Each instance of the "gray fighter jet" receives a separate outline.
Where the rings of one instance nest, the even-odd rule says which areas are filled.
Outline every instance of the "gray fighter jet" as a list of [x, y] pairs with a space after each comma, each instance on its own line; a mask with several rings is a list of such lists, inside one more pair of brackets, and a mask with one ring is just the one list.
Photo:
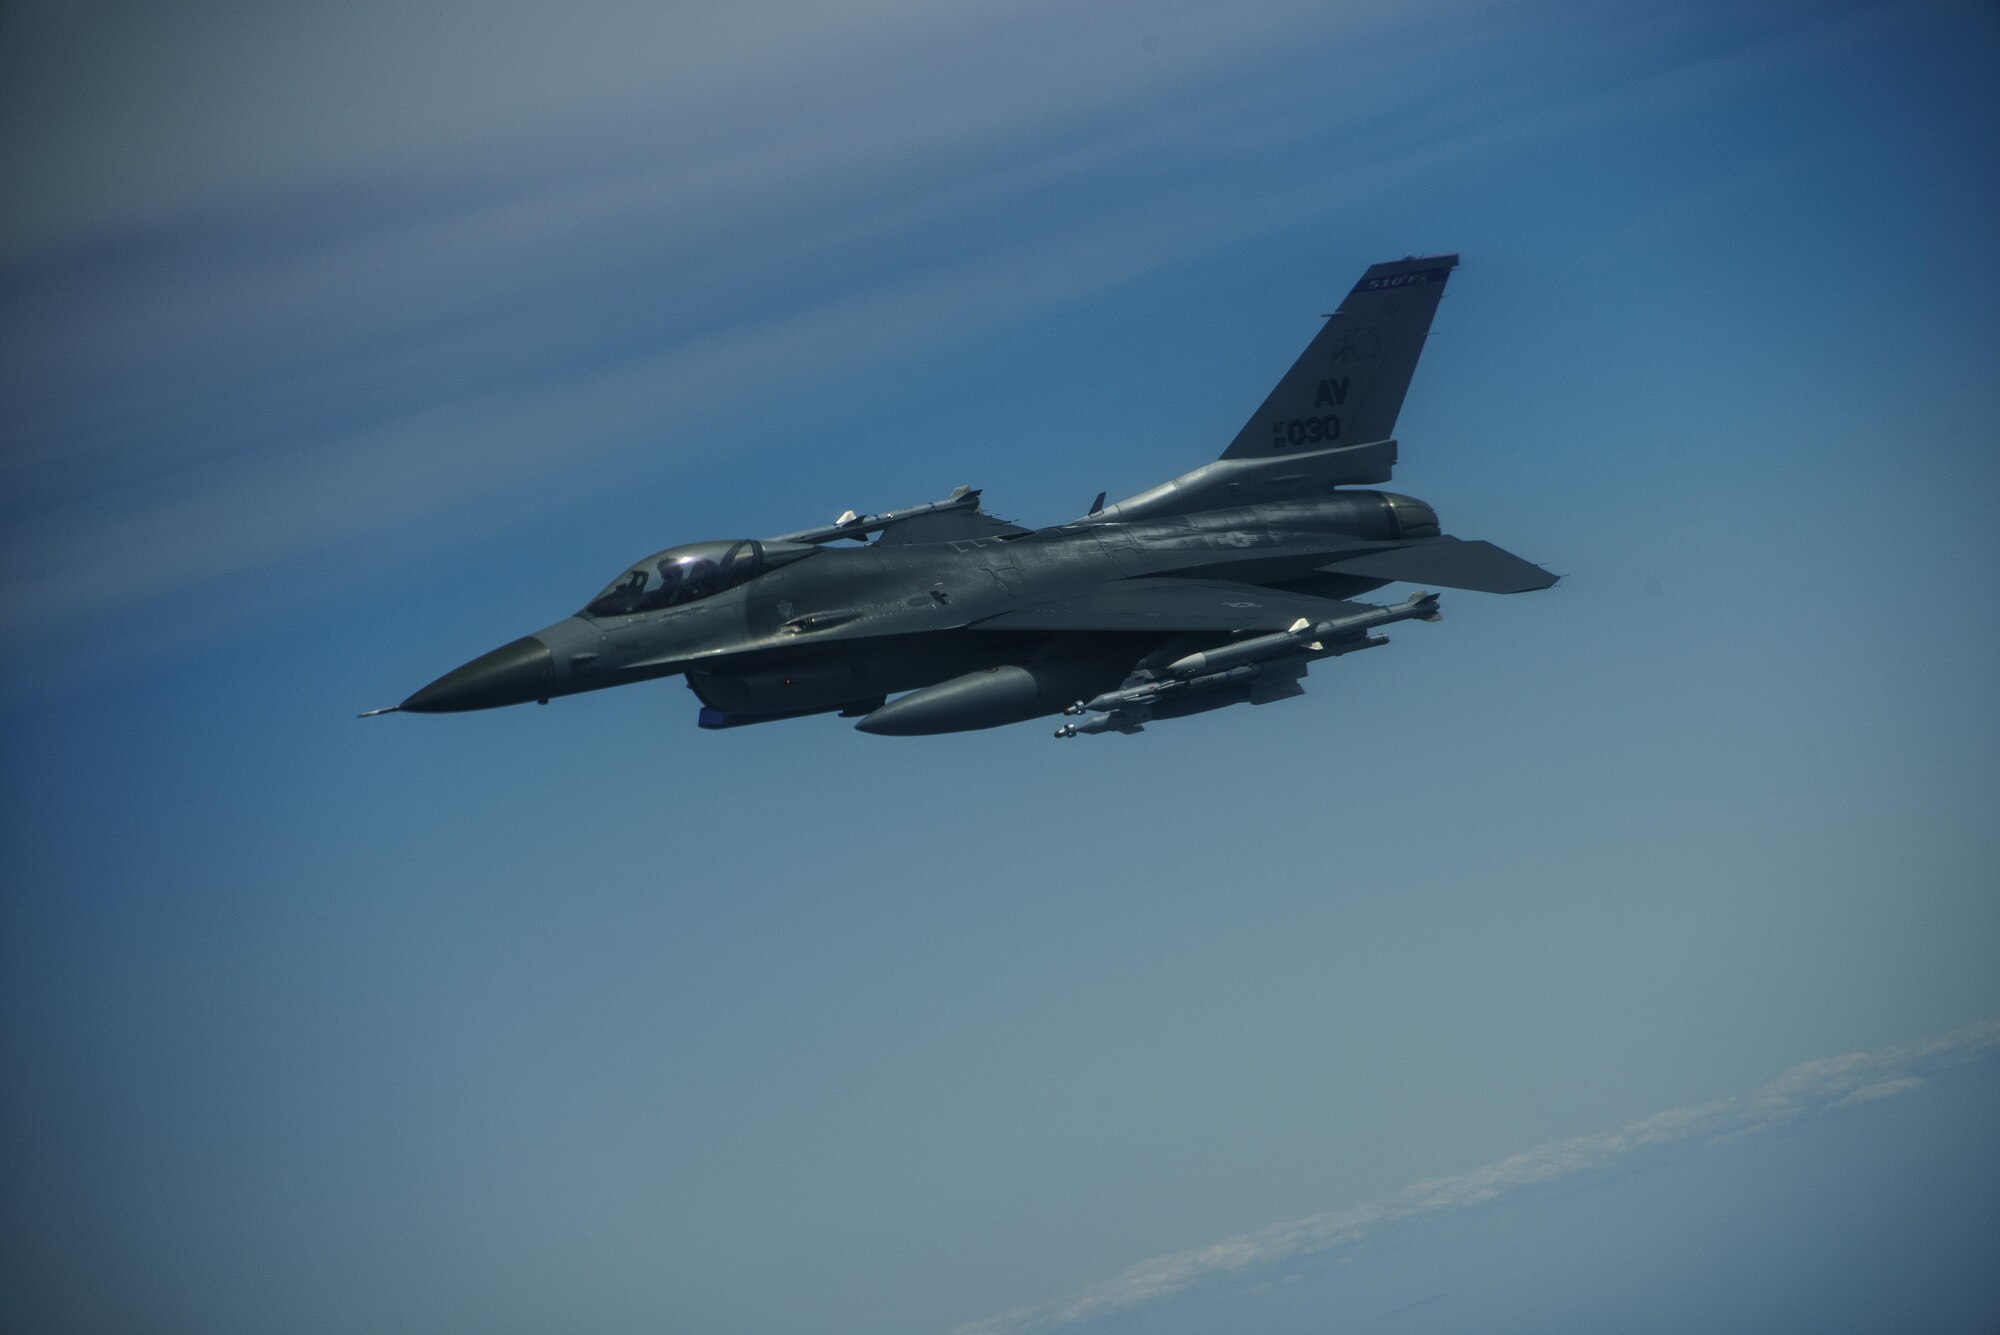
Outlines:
[[472, 711], [681, 675], [700, 700], [699, 726], [711, 730], [835, 711], [865, 732], [892, 735], [944, 734], [1063, 714], [1056, 736], [1140, 731], [1147, 722], [1299, 695], [1310, 663], [1387, 643], [1377, 629], [1402, 619], [1438, 620], [1438, 595], [1423, 592], [1384, 606], [1350, 600], [1395, 581], [1505, 594], [1550, 587], [1556, 577], [1490, 543], [1446, 537], [1431, 505], [1374, 487], [1389, 480], [1398, 454], [1393, 428], [1456, 256], [1432, 256], [1372, 265], [1218, 459], [1136, 495], [1056, 526], [1029, 530], [985, 513], [969, 487], [938, 501], [761, 539], [709, 541], [671, 547], [632, 565], [574, 615], [468, 662], [381, 713]]

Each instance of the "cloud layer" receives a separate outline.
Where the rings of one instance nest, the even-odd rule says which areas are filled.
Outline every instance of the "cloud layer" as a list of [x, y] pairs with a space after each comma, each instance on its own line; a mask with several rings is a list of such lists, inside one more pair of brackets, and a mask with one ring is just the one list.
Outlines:
[[1463, 1173], [1416, 1181], [1388, 1200], [1275, 1224], [1198, 1248], [1152, 1258], [1060, 1302], [1022, 1308], [955, 1328], [951, 1335], [1029, 1335], [1129, 1312], [1216, 1280], [1257, 1278], [1270, 1267], [1353, 1248], [1389, 1226], [1487, 1203], [1512, 1192], [1621, 1165], [1663, 1147], [1691, 1141], [1712, 1143], [1907, 1092], [1942, 1070], [1990, 1057], [2000, 1045], [2000, 1015], [1924, 1042], [1809, 1061], [1790, 1068], [1760, 1088], [1732, 1098], [1659, 1112], [1612, 1131], [1552, 1142]]
[[[1513, 141], [1546, 139], [1654, 97], [1699, 98], [1714, 80], [1750, 77], [1726, 61], [1611, 83], [1671, 20], [1483, 14], [1440, 0], [1425, 27], [1456, 36], [1416, 46], [1368, 7], [1327, 16], [1284, 0], [1224, 19], [1199, 6], [1014, 7], [974, 17], [884, 4], [834, 33], [808, 11], [771, 10], [755, 23], [662, 26], [640, 9], [608, 4], [591, 44], [510, 100], [485, 71], [511, 68], [471, 22], [410, 37], [454, 51], [452, 60], [384, 59], [393, 41], [320, 40], [311, 25], [258, 48], [279, 65], [309, 49], [313, 68], [268, 106], [257, 89], [125, 91], [87, 116], [51, 87], [39, 109], [80, 152], [44, 151], [48, 197], [62, 196], [75, 161], [198, 160], [200, 168], [156, 185], [100, 171], [84, 183], [127, 186], [120, 199], [69, 198], [0, 265], [1, 526], [7, 531], [0, 623], [25, 651], [78, 623], [344, 549], [438, 540], [437, 526], [642, 468], [656, 476], [745, 441], [713, 430], [769, 397], [773, 368], [822, 381], [1315, 217]], [[1473, 76], [1544, 48], [1547, 25], [1561, 21], [1566, 55], [1555, 82]], [[202, 126], [264, 124], [272, 142], [296, 148], [283, 171]], [[1305, 51], [1343, 71], [1341, 98], [1317, 97], [1298, 73]], [[35, 13], [18, 42], [68, 50], [51, 14]], [[117, 72], [77, 46], [77, 87]], [[619, 86], [616, 97], [561, 97], [565, 81]], [[399, 113], [416, 89], [441, 101], [438, 116]], [[636, 55], [599, 59], [626, 21]], [[351, 117], [321, 116], [333, 87]]]
[[[370, 113], [337, 145], [302, 136], [299, 171], [269, 172], [198, 135], [218, 114], [206, 104], [150, 108], [196, 140], [169, 153], [235, 176], [157, 197], [138, 181], [121, 201], [82, 202], [60, 241], [18, 242], [0, 271], [0, 394], [10, 449], [0, 465], [0, 523], [8, 531], [0, 617], [18, 643], [65, 621], [147, 601], [535, 491], [554, 476], [582, 486], [636, 449], [671, 470], [681, 440], [766, 390], [775, 366], [823, 377], [1115, 282], [1273, 216], [1200, 194], [1215, 169], [1291, 128], [1223, 86], [1279, 49], [1295, 15], [1275, 4], [1248, 23], [1220, 22], [1196, 7], [1150, 11], [1145, 32], [1128, 16], [1026, 5], [981, 19], [886, 7], [831, 34], [807, 12], [762, 14], [756, 44], [729, 23], [670, 30], [615, 5], [656, 53], [651, 84], [610, 108], [584, 98], [563, 117], [539, 115], [547, 96], [526, 94], [467, 128], [417, 117], [398, 154], [374, 152]], [[104, 161], [152, 142], [147, 105], [105, 122], [41, 107], [91, 152], [49, 155], [52, 182], [73, 161]], [[316, 125], [310, 105], [236, 106], [236, 122], [273, 114]], [[369, 86], [365, 53], [350, 52], [354, 87]]]

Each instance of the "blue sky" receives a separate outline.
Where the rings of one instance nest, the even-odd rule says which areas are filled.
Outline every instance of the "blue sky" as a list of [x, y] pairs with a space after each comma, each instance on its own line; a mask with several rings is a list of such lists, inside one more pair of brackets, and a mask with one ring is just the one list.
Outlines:
[[[2000, 1317], [1992, 1016], [2000, 1015], [1996, 539], [1996, 20], [1981, 6], [991, 6], [499, 8], [447, 5], [146, 10], [14, 5], [0, 21], [0, 376], [5, 914], [0, 943], [0, 1325], [31, 1330], [860, 1330], [1975, 1329]], [[1041, 725], [945, 739], [878, 740], [831, 719], [705, 735], [676, 682], [461, 718], [351, 717], [578, 605], [632, 557], [677, 541], [778, 531], [978, 485], [1008, 518], [1052, 523], [1213, 458], [1366, 263], [1444, 249], [1463, 255], [1402, 419], [1398, 488], [1566, 577], [1539, 596], [1446, 595], [1446, 620], [1316, 671], [1305, 699], [1058, 744]]]

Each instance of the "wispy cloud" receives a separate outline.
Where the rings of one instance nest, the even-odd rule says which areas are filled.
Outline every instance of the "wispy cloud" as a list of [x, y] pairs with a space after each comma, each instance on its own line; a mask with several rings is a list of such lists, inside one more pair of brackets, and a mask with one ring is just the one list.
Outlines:
[[[674, 468], [677, 447], [757, 402], [777, 366], [789, 381], [840, 375], [1308, 218], [1332, 216], [1375, 191], [1508, 139], [1557, 133], [1606, 98], [1603, 70], [1558, 97], [1570, 120], [1526, 104], [1496, 51], [1537, 43], [1548, 13], [1503, 16], [1439, 0], [1423, 22], [1452, 43], [1407, 43], [1408, 6], [1345, 9], [1333, 20], [1300, 0], [1275, 0], [1246, 16], [1192, 5], [1076, 7], [1029, 3], [974, 15], [883, 3], [854, 25], [759, 17], [754, 42], [737, 25], [658, 32], [642, 7], [621, 9], [665, 51], [653, 87], [621, 56], [629, 91], [585, 120], [535, 121], [542, 94], [474, 123], [424, 129], [408, 152], [376, 155], [314, 140], [315, 178], [260, 178], [85, 211], [99, 229], [0, 268], [0, 530], [0, 625], [23, 656], [67, 626], [357, 544], [436, 538], [440, 516], [467, 516], [570, 480]], [[1563, 29], [1572, 67], [1618, 66], [1656, 25], [1640, 18]], [[1338, 98], [1298, 78], [1300, 42], [1342, 71]], [[101, 230], [145, 207], [143, 223]], [[195, 122], [230, 120], [205, 103]], [[483, 82], [472, 102], [504, 97]]]
[[1251, 25], [1219, 24], [1197, 8], [1149, 15], [1163, 42], [1113, 17], [1083, 24], [1062, 9], [1029, 5], [1005, 15], [948, 20], [893, 8], [831, 36], [806, 23], [752, 61], [726, 41], [717, 57], [743, 77], [682, 78], [609, 119], [540, 129], [534, 144], [460, 152], [417, 168], [354, 173], [43, 252], [0, 271], [0, 387], [9, 449], [0, 464], [0, 520], [7, 532], [0, 618], [19, 645], [88, 602], [94, 615], [537, 488], [552, 468], [591, 477], [624, 451], [645, 446], [671, 468], [672, 441], [759, 394], [759, 375], [824, 376], [1101, 286], [1236, 230], [1215, 203], [1183, 209], [1169, 191], [1064, 193], [1078, 181], [1123, 179], [1231, 110], [1201, 89], [1282, 42], [1287, 8], [1275, 5]]
[[1991, 1057], [2000, 1046], [2000, 1015], [1928, 1041], [1811, 1061], [1792, 1067], [1758, 1089], [1731, 1098], [1664, 1111], [1607, 1132], [1552, 1142], [1466, 1172], [1414, 1182], [1388, 1200], [1272, 1225], [1202, 1247], [1152, 1258], [1064, 1300], [1025, 1308], [958, 1327], [952, 1335], [1024, 1335], [1068, 1327], [1138, 1309], [1208, 1283], [1230, 1278], [1249, 1280], [1278, 1265], [1353, 1248], [1388, 1227], [1487, 1203], [1520, 1190], [1641, 1160], [1649, 1152], [1685, 1142], [1712, 1143], [1907, 1092], [1951, 1067]]

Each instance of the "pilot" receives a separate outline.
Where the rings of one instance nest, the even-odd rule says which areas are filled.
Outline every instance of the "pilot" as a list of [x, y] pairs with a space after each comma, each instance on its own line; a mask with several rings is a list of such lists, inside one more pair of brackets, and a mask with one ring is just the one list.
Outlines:
[[704, 597], [717, 591], [715, 587], [718, 570], [715, 562], [705, 556], [686, 559], [681, 567], [684, 589], [683, 600], [692, 600]]
[[655, 564], [660, 583], [651, 591], [645, 603], [648, 610], [669, 606], [680, 599], [683, 572], [681, 567], [670, 559], [664, 559]]

